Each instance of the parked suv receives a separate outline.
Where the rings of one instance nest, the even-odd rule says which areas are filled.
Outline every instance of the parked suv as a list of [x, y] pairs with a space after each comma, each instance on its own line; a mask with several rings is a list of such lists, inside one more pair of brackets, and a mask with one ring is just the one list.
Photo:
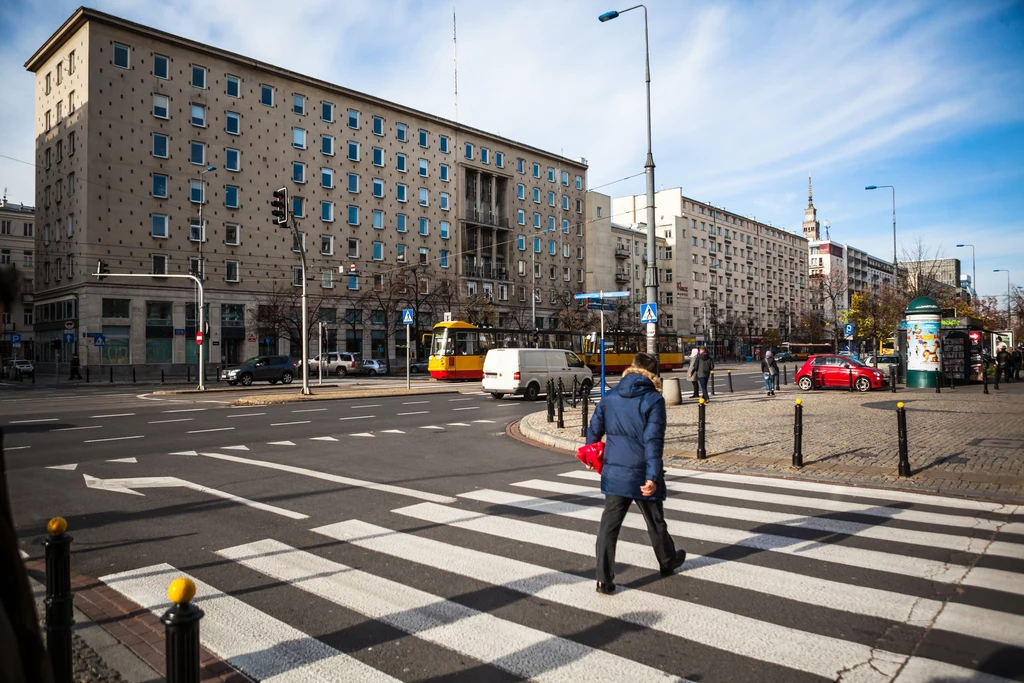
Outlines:
[[25, 359], [11, 359], [7, 365], [7, 373], [8, 377], [16, 377], [19, 371], [22, 376], [34, 376], [34, 367], [32, 363]]
[[882, 388], [888, 383], [885, 373], [850, 357], [838, 354], [811, 355], [797, 372], [793, 380], [805, 391], [815, 388], [843, 388], [848, 389], [852, 381], [854, 388], [861, 392]]
[[[360, 374], [362, 371], [362, 360], [358, 354], [347, 352], [329, 352], [324, 355], [324, 370], [325, 374], [333, 374], [339, 377], [343, 377], [349, 374]], [[311, 374], [317, 374], [321, 356], [318, 356], [310, 360], [310, 368]]]
[[268, 381], [273, 385], [279, 381], [285, 384], [291, 384], [296, 373], [296, 363], [287, 356], [258, 356], [246, 360], [237, 367], [223, 370], [220, 377], [232, 385], [241, 384], [245, 386], [251, 385], [253, 381]]

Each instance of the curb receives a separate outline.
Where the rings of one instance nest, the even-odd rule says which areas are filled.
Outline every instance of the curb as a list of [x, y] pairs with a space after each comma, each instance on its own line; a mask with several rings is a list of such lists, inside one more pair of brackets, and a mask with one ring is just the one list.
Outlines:
[[349, 390], [342, 392], [323, 393], [306, 395], [300, 394], [278, 395], [257, 395], [240, 397], [234, 401], [232, 405], [245, 406], [255, 406], [278, 405], [294, 403], [372, 398], [380, 397], [425, 396], [443, 394], [460, 393], [456, 387], [430, 389], [421, 391], [401, 389], [379, 389]]
[[[185, 389], [167, 389], [150, 392], [156, 395], [176, 395], [222, 393], [252, 391], [252, 387], [238, 386], [215, 386], [222, 383], [212, 381], [213, 386], [207, 386], [203, 392], [195, 388]], [[258, 389], [270, 391], [283, 391], [301, 386], [301, 380], [288, 385], [281, 384], [262, 387]], [[365, 382], [355, 382], [347, 385], [335, 384], [323, 385], [318, 387], [331, 389], [348, 386], [357, 387], [365, 386]], [[393, 380], [400, 383], [403, 378]], [[419, 384], [426, 385], [430, 382], [421, 382]], [[310, 387], [315, 380], [311, 380]], [[155, 386], [162, 386], [157, 382]]]
[[520, 433], [527, 440], [538, 443], [560, 450], [575, 453], [577, 449], [585, 443], [585, 439], [581, 436], [574, 439], [547, 434], [536, 429], [531, 423], [534, 418], [546, 421], [546, 411], [540, 411], [535, 413], [531, 413], [521, 418], [518, 424]]

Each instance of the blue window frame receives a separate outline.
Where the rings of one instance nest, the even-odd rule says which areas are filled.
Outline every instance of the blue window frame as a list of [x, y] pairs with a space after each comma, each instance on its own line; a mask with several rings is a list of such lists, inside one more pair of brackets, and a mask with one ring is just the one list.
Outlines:
[[450, 239], [450, 223], [447, 221], [440, 221], [440, 237], [443, 239]]
[[359, 143], [354, 141], [348, 141], [348, 152], [347, 157], [349, 160], [358, 161], [359, 159]]
[[382, 198], [384, 195], [384, 187], [382, 179], [374, 178], [372, 184], [373, 197]]
[[418, 129], [418, 145], [426, 149], [429, 145], [429, 135], [428, 131], [423, 129]]
[[439, 136], [439, 150], [443, 153], [449, 153], [450, 149], [450, 140], [448, 136], [441, 135], [443, 136]]
[[356, 193], [359, 191], [359, 177], [357, 174], [349, 173], [347, 176], [347, 188], [349, 192]]
[[227, 112], [226, 117], [226, 132], [233, 135], [240, 135], [240, 114], [232, 112]]
[[229, 97], [238, 98], [240, 95], [240, 80], [237, 76], [226, 76], [226, 93]]
[[333, 170], [328, 168], [321, 168], [321, 186], [327, 189], [331, 189], [334, 187], [333, 178]]
[[440, 267], [444, 268], [448, 268], [448, 257], [449, 253], [448, 250], [440, 250]]
[[541, 194], [539, 188], [534, 187], [536, 188], [533, 188], [533, 199], [534, 203], [540, 203], [541, 201]]
[[429, 206], [429, 191], [425, 188], [419, 188], [419, 198], [418, 202], [420, 206]]
[[359, 129], [359, 112], [355, 110], [350, 109], [348, 112], [348, 127], [352, 129]]
[[229, 208], [239, 208], [239, 188], [236, 186], [229, 186], [225, 186], [225, 206]]
[[400, 263], [405, 263], [407, 256], [407, 249], [406, 245], [396, 245], [396, 260]]
[[428, 163], [426, 159], [419, 159], [418, 164], [418, 172], [419, 176], [424, 177], [428, 177]]
[[547, 167], [547, 180], [550, 182], [555, 182], [555, 169], [552, 167]]
[[300, 162], [293, 162], [293, 173], [292, 178], [293, 182], [298, 183], [305, 183], [305, 164]]
[[323, 121], [328, 122], [334, 122], [334, 104], [327, 102], [321, 102], [321, 117]]
[[555, 217], [549, 215], [548, 220], [548, 229], [552, 231], [556, 229], [556, 221]]
[[517, 198], [521, 200], [525, 200], [526, 193], [526, 189], [524, 184], [520, 183], [517, 186]]
[[151, 236], [159, 238], [164, 238], [168, 237], [168, 219], [166, 215], [154, 214], [151, 220]]
[[500, 168], [504, 167], [504, 154], [501, 152], [495, 152], [495, 165]]
[[578, 175], [575, 178], [575, 188], [578, 190], [582, 190], [582, 177]]
[[465, 158], [470, 160], [474, 159], [474, 146], [470, 143], [465, 143]]
[[539, 229], [541, 226], [541, 217], [539, 213], [534, 213], [533, 216], [533, 223], [534, 227]]
[[206, 85], [206, 70], [204, 67], [193, 65], [191, 69], [192, 74], [191, 81], [191, 85], [196, 88], [205, 89]]
[[541, 241], [540, 237], [535, 237], [534, 240], [534, 252], [536, 253], [540, 253], [541, 251]]
[[397, 232], [402, 233], [407, 232], [407, 216], [400, 213], [396, 215], [396, 226]]
[[418, 222], [419, 226], [419, 234], [425, 236], [429, 234], [429, 220], [425, 217], [420, 217]]
[[517, 158], [517, 172], [521, 174], [525, 174], [525, 160], [521, 158]]
[[305, 96], [297, 94], [293, 94], [293, 113], [300, 115], [305, 115], [306, 111], [306, 100]]
[[204, 186], [201, 180], [194, 179], [189, 180], [189, 201], [192, 203], [199, 203], [203, 202], [203, 198]]
[[485, 147], [480, 147], [480, 159], [481, 163], [486, 164], [490, 164], [490, 150]]
[[407, 202], [407, 186], [399, 182], [396, 186], [396, 195], [397, 201], [402, 202]]
[[561, 185], [568, 187], [569, 185], [569, 173], [565, 171], [561, 171]]
[[400, 172], [407, 172], [407, 159], [406, 155], [401, 153], [396, 153], [396, 170]]
[[567, 219], [563, 219], [562, 224], [562, 232], [565, 234], [569, 234], [569, 222]]
[[382, 230], [384, 226], [383, 211], [378, 209], [374, 209], [372, 213], [372, 224], [374, 229]]
[[359, 225], [359, 206], [349, 205], [347, 210], [348, 216], [348, 225]]
[[532, 174], [534, 178], [541, 178], [541, 167], [539, 163], [532, 163]]
[[272, 107], [274, 103], [274, 89], [268, 85], [261, 85], [261, 91], [260, 102], [265, 106]]
[[326, 155], [333, 156], [335, 152], [334, 151], [334, 137], [327, 135], [322, 136], [321, 149], [322, 153]]
[[553, 240], [549, 240], [549, 254], [552, 255], [556, 255], [557, 251], [557, 245], [555, 241]]
[[333, 222], [334, 218], [334, 210], [333, 203], [329, 201], [321, 201], [321, 220], [328, 222]]
[[373, 244], [373, 261], [379, 261], [383, 260], [383, 248], [384, 246], [382, 242], [376, 241]]
[[548, 202], [549, 206], [554, 207], [556, 204], [555, 192], [549, 191], [548, 194]]
[[372, 161], [373, 165], [380, 167], [384, 165], [383, 159], [384, 149], [377, 147], [372, 147]]
[[168, 179], [166, 175], [158, 174], [153, 174], [152, 179], [152, 196], [156, 198], [167, 198], [167, 181]]
[[117, 68], [129, 69], [129, 60], [130, 50], [128, 46], [115, 43], [113, 50], [113, 63]]
[[358, 276], [348, 276], [348, 290], [358, 290], [359, 287], [358, 282]]
[[304, 199], [300, 197], [293, 197], [292, 200], [293, 205], [292, 208], [292, 214], [296, 217], [301, 218], [305, 216], [304, 207], [305, 206]]
[[378, 116], [374, 116], [372, 120], [372, 126], [373, 134], [381, 137], [384, 133], [383, 129], [384, 125], [383, 118]]
[[169, 79], [169, 61], [168, 57], [160, 55], [154, 55], [153, 70], [155, 78], [165, 79]]
[[236, 172], [240, 171], [240, 152], [234, 149], [226, 148], [225, 151], [225, 166], [226, 170]]
[[200, 165], [205, 164], [205, 145], [200, 142], [190, 142], [190, 163]]
[[519, 235], [517, 238], [517, 247], [519, 251], [525, 251], [526, 247], [526, 240], [524, 235]]
[[441, 210], [448, 211], [449, 207], [450, 196], [448, 193], [442, 192], [439, 199], [439, 207]]
[[519, 225], [526, 225], [526, 218], [525, 211], [520, 208], [517, 212], [517, 221]]
[[402, 123], [396, 123], [396, 138], [400, 141], [405, 143], [408, 139], [408, 129], [406, 124]]
[[296, 127], [293, 130], [293, 147], [300, 149], [306, 149], [306, 130]]
[[450, 182], [450, 167], [446, 164], [439, 164], [439, 176], [441, 181], [446, 182]]

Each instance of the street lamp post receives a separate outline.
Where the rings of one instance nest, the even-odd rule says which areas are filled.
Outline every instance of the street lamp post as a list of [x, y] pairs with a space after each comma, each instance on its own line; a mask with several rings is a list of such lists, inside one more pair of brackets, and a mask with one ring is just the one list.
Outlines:
[[[975, 247], [973, 244], [957, 244], [956, 247], [961, 248], [966, 247], [970, 247], [972, 251], [972, 283], [971, 281], [972, 288], [976, 292], [977, 285], [976, 278], [976, 270]], [[974, 295], [972, 293], [972, 300]]]
[[[531, 295], [532, 326], [536, 334], [539, 328], [536, 323], [536, 282], [538, 278], [536, 271], [536, 261], [535, 257], [537, 252], [537, 246], [531, 247], [531, 267], [533, 272], [531, 273], [533, 284]], [[546, 233], [555, 232], [550, 227], [542, 231], [535, 236], [535, 240]]]
[[[199, 217], [199, 256], [197, 277], [200, 283], [205, 283], [205, 272], [203, 252], [203, 247], [206, 237], [205, 226], [203, 216], [203, 207], [205, 203], [205, 182], [204, 175], [208, 172], [216, 171], [216, 167], [211, 165], [199, 172], [200, 188]], [[199, 383], [198, 388], [201, 392], [205, 390], [205, 375], [204, 358], [202, 345], [197, 345], [198, 367]], [[206, 326], [203, 296], [203, 286], [199, 287], [200, 292], [198, 304], [198, 329], [205, 337], [206, 333]], [[209, 340], [204, 339], [205, 343], [210, 344]]]
[[[896, 215], [895, 188], [891, 185], [885, 185], [879, 186], [873, 185], [865, 186], [865, 190], [873, 190], [883, 188], [889, 188], [892, 192], [892, 211], [893, 233], [893, 287], [894, 291], [898, 291], [899, 287], [898, 282], [897, 241], [896, 234]], [[900, 335], [900, 330], [898, 324], [894, 332], [894, 350], [899, 349], [898, 339]]]
[[[655, 226], [655, 165], [653, 160], [652, 143], [649, 50], [649, 43], [647, 9], [645, 5], [640, 4], [620, 11], [608, 11], [598, 17], [602, 23], [616, 18], [621, 14], [641, 7], [644, 12], [645, 36], [645, 70], [647, 117], [647, 138], [648, 146], [645, 165], [647, 205], [646, 209], [647, 223], [647, 242], [648, 264], [646, 270], [646, 293], [647, 303], [657, 305], [658, 295]], [[647, 353], [657, 356], [657, 323], [647, 323]]]
[[1007, 275], [1007, 328], [1008, 330], [1012, 329], [1011, 308], [1011, 296], [1010, 273], [1009, 269], [994, 269], [994, 272], [1005, 272]]

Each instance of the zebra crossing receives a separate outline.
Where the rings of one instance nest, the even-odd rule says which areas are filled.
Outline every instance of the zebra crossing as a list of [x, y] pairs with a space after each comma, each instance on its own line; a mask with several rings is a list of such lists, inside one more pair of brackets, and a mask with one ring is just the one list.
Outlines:
[[[205, 646], [257, 681], [408, 681], [450, 677], [468, 680], [607, 681], [671, 680], [730, 681], [1003, 681], [1024, 675], [1024, 510], [1015, 505], [883, 490], [674, 469], [668, 471], [666, 514], [670, 532], [689, 557], [677, 576], [660, 578], [641, 514], [629, 512], [617, 547], [617, 593], [608, 597], [594, 591], [594, 542], [603, 504], [597, 474], [576, 469], [446, 496], [380, 488], [381, 495], [401, 495], [380, 514], [318, 522], [302, 521], [290, 538], [258, 537], [212, 551], [186, 567], [157, 564], [101, 577], [111, 587], [158, 615], [167, 608], [166, 587], [173, 578], [187, 575], [197, 583], [197, 604], [205, 610], [200, 636]], [[271, 465], [285, 476], [297, 473], [291, 466]]]

